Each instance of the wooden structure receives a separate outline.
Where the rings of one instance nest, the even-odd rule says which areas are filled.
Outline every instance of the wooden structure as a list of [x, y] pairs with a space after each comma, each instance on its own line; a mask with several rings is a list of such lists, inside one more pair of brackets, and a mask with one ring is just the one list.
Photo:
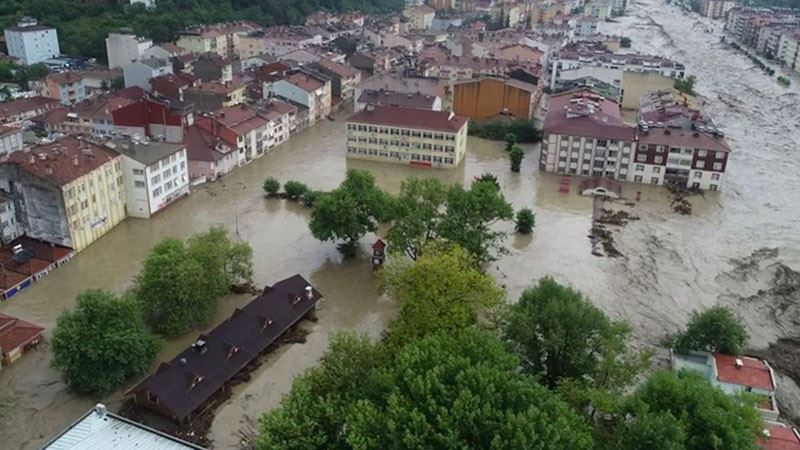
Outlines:
[[383, 265], [385, 261], [385, 251], [387, 244], [383, 240], [379, 238], [372, 246], [373, 253], [372, 258], [372, 264], [374, 269], [376, 269]]
[[4, 314], [0, 313], [0, 354], [2, 354], [2, 365], [9, 365], [24, 354], [28, 349], [38, 344], [41, 340], [44, 328], [26, 321]]

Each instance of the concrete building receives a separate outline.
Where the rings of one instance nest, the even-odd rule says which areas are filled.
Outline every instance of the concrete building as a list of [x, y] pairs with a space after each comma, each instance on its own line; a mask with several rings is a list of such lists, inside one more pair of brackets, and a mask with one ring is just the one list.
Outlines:
[[148, 92], [152, 91], [150, 80], [157, 77], [173, 73], [173, 66], [168, 60], [156, 58], [149, 58], [142, 60], [133, 62], [123, 67], [123, 74], [125, 87], [129, 87], [136, 86]]
[[638, 109], [641, 97], [651, 92], [666, 91], [672, 91], [674, 84], [674, 79], [670, 78], [658, 73], [652, 72], [646, 72], [624, 71], [622, 75], [621, 83], [617, 86], [621, 88], [621, 102], [623, 109], [634, 110]]
[[45, 77], [42, 95], [59, 100], [62, 105], [71, 105], [79, 102], [85, 99], [87, 95], [83, 77], [75, 72], [65, 71], [66, 72], [53, 73], [49, 74]]
[[183, 90], [183, 97], [186, 102], [194, 105], [195, 110], [199, 113], [207, 113], [216, 111], [220, 109], [241, 104], [245, 102], [246, 94], [246, 85], [234, 82], [226, 82], [210, 81], [188, 86]]
[[272, 82], [265, 82], [263, 86], [263, 97], [268, 98], [276, 96], [300, 104], [308, 109], [309, 126], [330, 115], [332, 103], [331, 92], [332, 91], [330, 78], [323, 80], [316, 76], [302, 72], [294, 72], [283, 79]]
[[127, 199], [127, 212], [130, 217], [148, 218], [180, 198], [189, 194], [189, 182], [187, 153], [185, 144], [178, 144], [145, 140], [125, 139], [112, 139], [104, 145], [122, 155], [122, 167]]
[[136, 35], [129, 31], [122, 31], [117, 33], [110, 33], [105, 42], [107, 54], [108, 66], [111, 69], [120, 68], [142, 59], [145, 52], [153, 46], [153, 41]]
[[26, 321], [4, 314], [0, 313], [0, 357], [0, 367], [7, 366], [11, 364], [22, 356], [25, 352], [38, 344], [41, 340], [45, 329], [42, 327]]
[[233, 66], [231, 60], [221, 57], [215, 53], [206, 53], [197, 56], [193, 63], [192, 75], [205, 82], [214, 81], [225, 83], [233, 80]]
[[137, 4], [141, 4], [147, 9], [154, 9], [156, 6], [156, 0], [129, 0], [129, 4], [132, 5]]
[[392, 106], [378, 106], [368, 105], [365, 109], [352, 115], [347, 121], [347, 158], [362, 159], [426, 167], [453, 168], [460, 164], [466, 152], [468, 118], [449, 112], [411, 109]]
[[245, 35], [261, 29], [251, 22], [240, 21], [242, 22], [232, 22], [195, 27], [191, 27], [179, 32], [179, 37], [175, 45], [199, 54], [212, 52], [217, 54], [221, 57], [231, 59], [239, 57], [239, 39], [241, 35]]
[[795, 427], [778, 422], [770, 421], [766, 421], [764, 430], [762, 432], [762, 436], [757, 440], [757, 444], [764, 450], [800, 450], [800, 433]]
[[146, 97], [138, 99], [134, 102], [114, 110], [111, 112], [113, 120], [115, 132], [124, 135], [142, 138], [147, 137], [152, 140], [179, 143], [183, 142], [183, 130], [194, 123], [194, 110], [192, 105], [186, 103]]
[[353, 99], [356, 86], [361, 82], [361, 72], [349, 65], [336, 62], [328, 59], [324, 59], [313, 65], [314, 69], [331, 78], [331, 92], [333, 97], [348, 101]]
[[108, 232], [126, 217], [126, 197], [122, 167], [122, 157], [108, 148], [72, 136], [68, 136], [51, 143], [36, 146], [27, 151], [11, 153], [0, 165], [0, 186], [13, 200], [21, 220], [24, 233], [30, 237], [72, 248], [78, 253]]
[[723, 18], [728, 11], [736, 7], [741, 3], [737, 0], [703, 0], [701, 7], [701, 14], [707, 17], [714, 19]]
[[23, 98], [4, 103], [0, 103], [0, 124], [17, 125], [21, 125], [25, 122], [48, 112], [61, 106], [59, 101], [51, 98], [40, 96]]
[[23, 150], [23, 141], [22, 130], [21, 128], [2, 126], [0, 124], [0, 157], [13, 152]]
[[16, 209], [13, 199], [6, 195], [0, 190], [0, 242], [5, 245], [13, 241], [22, 235], [23, 233], [22, 227], [17, 218]]
[[425, 95], [417, 92], [411, 93], [406, 93], [381, 89], [377, 90], [365, 89], [361, 93], [355, 104], [355, 112], [363, 110], [369, 104], [375, 105], [396, 106], [404, 108], [429, 110], [438, 111], [442, 111], [442, 101], [440, 97], [433, 95]]
[[236, 146], [232, 145], [203, 128], [193, 125], [185, 130], [185, 141], [187, 152], [189, 179], [191, 184], [195, 185], [215, 180], [236, 168], [238, 161], [238, 152]]
[[783, 33], [780, 38], [779, 43], [777, 58], [781, 63], [790, 68], [797, 71], [800, 70], [800, 30]]
[[407, 7], [403, 12], [403, 16], [407, 18], [411, 25], [412, 29], [419, 30], [429, 30], [432, 26], [436, 11], [434, 8], [423, 4], [423, 5]]
[[320, 45], [323, 43], [322, 36], [319, 34], [309, 32], [307, 28], [302, 27], [277, 26], [266, 28], [261, 36], [261, 42], [264, 54], [272, 56], [276, 56], [303, 49], [316, 45]]
[[481, 121], [504, 117], [515, 119], [532, 119], [541, 96], [541, 89], [536, 85], [513, 79], [485, 78], [458, 82], [453, 85], [453, 111], [457, 114], [466, 116], [473, 120]]
[[264, 155], [277, 145], [288, 139], [288, 124], [276, 123], [252, 107], [245, 105], [240, 105], [221, 109], [213, 114], [200, 118], [196, 122], [197, 126], [224, 142], [226, 146], [237, 150], [237, 165], [242, 166]]
[[13, 26], [5, 29], [4, 33], [8, 54], [13, 57], [18, 58], [22, 64], [28, 65], [35, 64], [60, 55], [59, 43], [56, 29], [48, 26], [39, 25], [35, 19], [28, 17], [24, 17], [18, 22], [17, 26]]
[[99, 448], [121, 450], [204, 450], [203, 448], [177, 438], [171, 435], [146, 426], [107, 411], [106, 405], [98, 404], [96, 406], [47, 443], [41, 450], [87, 450], [91, 448]]
[[612, 17], [613, 2], [609, 0], [591, 0], [584, 5], [584, 15], [594, 17], [601, 21], [604, 21]]

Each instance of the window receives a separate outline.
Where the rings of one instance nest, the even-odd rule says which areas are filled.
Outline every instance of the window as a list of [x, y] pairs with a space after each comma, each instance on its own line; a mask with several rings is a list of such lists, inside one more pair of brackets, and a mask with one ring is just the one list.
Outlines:
[[638, 172], [640, 172], [644, 171], [645, 167], [644, 165], [638, 164], [635, 166], [635, 170]]
[[647, 158], [646, 155], [642, 154], [638, 154], [636, 160], [639, 162], [645, 162]]
[[147, 391], [147, 400], [152, 403], [157, 404], [159, 404], [159, 399], [156, 395], [149, 391]]
[[652, 168], [652, 172], [655, 174], [660, 174], [661, 172], [661, 167], [657, 167], [657, 166]]
[[699, 150], [697, 155], [699, 158], [703, 158], [707, 156], [707, 151], [705, 150]]
[[142, 175], [144, 174], [144, 170], [140, 169], [133, 169], [133, 174], [136, 175]]
[[162, 191], [162, 189], [160, 186], [152, 191], [152, 195], [153, 197], [157, 197], [161, 195]]
[[640, 183], [642, 182], [642, 177], [641, 175], [637, 175], [635, 176], [634, 177], [634, 181]]
[[657, 177], [651, 177], [651, 184], [658, 184], [659, 182], [659, 178]]
[[695, 164], [695, 168], [704, 168], [705, 166], [705, 160], [697, 160]]
[[719, 180], [720, 178], [720, 174], [718, 173], [714, 173], [711, 175], [711, 179], [715, 181]]
[[660, 145], [656, 147], [656, 153], [659, 154], [663, 154], [664, 152], [664, 147]]
[[718, 186], [715, 184], [710, 184], [709, 186], [709, 190], [712, 191], [716, 191], [718, 190]]
[[700, 185], [700, 183], [698, 182], [693, 182], [692, 185], [692, 189], [699, 189]]
[[656, 156], [654, 162], [657, 164], [661, 164], [663, 161], [663, 157], [659, 156]]
[[607, 145], [607, 140], [597, 140], [596, 142], [596, 146], [602, 147], [606, 147]]
[[723, 164], [718, 162], [715, 162], [713, 168], [717, 171], [721, 171], [723, 167]]
[[156, 175], [151, 178], [151, 184], [158, 184], [160, 181], [160, 176], [158, 175]]
[[695, 171], [694, 177], [700, 179], [698, 178], [702, 178], [702, 172], [698, 171], [696, 173]]
[[722, 160], [726, 158], [724, 157], [726, 156], [724, 152], [716, 152], [716, 159]]

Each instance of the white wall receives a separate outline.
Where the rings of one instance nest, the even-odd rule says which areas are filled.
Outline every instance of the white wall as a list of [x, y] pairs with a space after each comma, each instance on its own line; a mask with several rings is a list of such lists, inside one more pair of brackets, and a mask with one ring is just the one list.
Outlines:
[[130, 34], [112, 33], [105, 39], [107, 53], [108, 65], [110, 69], [121, 68], [131, 63], [141, 59], [144, 52], [154, 45], [151, 40], [139, 40], [137, 36]]
[[5, 30], [5, 35], [7, 47], [9, 55], [19, 58], [23, 64], [28, 65], [35, 64], [60, 55], [57, 33], [54, 27], [46, 30], [24, 31], [15, 31]]

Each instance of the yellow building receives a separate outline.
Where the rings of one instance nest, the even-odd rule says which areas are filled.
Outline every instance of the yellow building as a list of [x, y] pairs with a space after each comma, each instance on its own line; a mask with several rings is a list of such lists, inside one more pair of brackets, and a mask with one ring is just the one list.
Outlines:
[[14, 201], [20, 216], [24, 232], [31, 237], [71, 247], [76, 251], [81, 251], [113, 228], [126, 217], [126, 195], [123, 181], [122, 156], [107, 148], [70, 135], [50, 144], [38, 145], [28, 150], [11, 153], [0, 167], [0, 186]]
[[466, 150], [468, 118], [451, 112], [413, 109], [394, 106], [377, 106], [370, 104], [361, 111], [351, 116], [347, 122], [347, 157], [427, 167], [446, 168], [456, 167], [463, 160]]

